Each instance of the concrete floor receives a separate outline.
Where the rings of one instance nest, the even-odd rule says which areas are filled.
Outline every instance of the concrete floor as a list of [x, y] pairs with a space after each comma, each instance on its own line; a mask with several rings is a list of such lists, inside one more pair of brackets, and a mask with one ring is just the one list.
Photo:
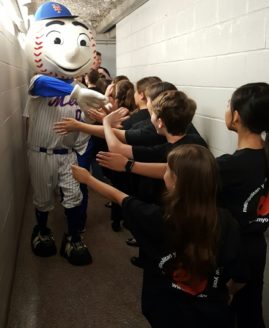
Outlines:
[[[83, 267], [74, 267], [58, 254], [49, 258], [40, 258], [33, 255], [30, 248], [30, 239], [32, 228], [34, 224], [33, 207], [31, 201], [31, 193], [29, 193], [24, 222], [22, 230], [13, 291], [7, 328], [100, 328], [104, 327], [115, 328], [145, 328], [150, 327], [140, 311], [140, 299], [142, 276], [142, 270], [131, 265], [129, 261], [130, 257], [137, 254], [137, 249], [126, 245], [125, 241], [130, 235], [126, 230], [116, 233], [111, 230], [109, 216], [109, 210], [104, 205], [107, 201], [94, 194], [90, 194], [89, 215], [87, 231], [84, 235], [85, 241], [93, 255], [93, 264]], [[59, 249], [65, 225], [63, 210], [61, 206], [57, 206], [50, 217], [49, 224], [53, 231], [56, 243]]]
[[[90, 192], [89, 216], [87, 231], [84, 235], [85, 241], [93, 255], [93, 264], [83, 267], [74, 267], [58, 254], [50, 258], [39, 258], [33, 255], [30, 248], [30, 236], [34, 222], [30, 191], [26, 207], [24, 224], [22, 230], [13, 291], [7, 328], [109, 328], [149, 328], [148, 323], [141, 314], [140, 305], [140, 297], [142, 277], [142, 270], [131, 265], [129, 261], [130, 257], [137, 254], [137, 249], [126, 246], [125, 241], [130, 235], [126, 230], [116, 233], [111, 230], [109, 216], [109, 210], [104, 206], [106, 200]], [[49, 221], [55, 237], [56, 243], [59, 249], [65, 224], [62, 206], [58, 205], [53, 212]], [[266, 325], [269, 328], [269, 253], [265, 275], [264, 298], [264, 314]]]

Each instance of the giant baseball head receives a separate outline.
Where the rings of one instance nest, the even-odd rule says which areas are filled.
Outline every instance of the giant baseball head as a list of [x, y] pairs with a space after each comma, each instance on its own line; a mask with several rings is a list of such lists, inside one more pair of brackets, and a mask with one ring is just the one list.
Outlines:
[[35, 19], [32, 23], [27, 34], [26, 43], [26, 51], [31, 65], [35, 72], [39, 74], [43, 74], [60, 78], [66, 79], [80, 76], [89, 71], [96, 54], [94, 37], [89, 26], [86, 25], [76, 18], [78, 16], [73, 16], [67, 8], [61, 4], [54, 2], [46, 2], [39, 7], [35, 15]]

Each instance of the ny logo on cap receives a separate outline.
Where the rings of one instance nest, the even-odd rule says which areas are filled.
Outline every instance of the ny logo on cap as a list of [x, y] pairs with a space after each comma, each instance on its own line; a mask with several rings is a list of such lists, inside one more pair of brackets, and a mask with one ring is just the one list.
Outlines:
[[62, 8], [61, 7], [59, 4], [53, 4], [52, 6], [54, 10], [58, 13], [61, 13]]

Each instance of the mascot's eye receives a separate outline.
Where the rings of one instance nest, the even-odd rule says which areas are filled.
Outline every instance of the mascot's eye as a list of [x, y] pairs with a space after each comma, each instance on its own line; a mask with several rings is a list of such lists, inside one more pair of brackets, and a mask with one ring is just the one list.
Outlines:
[[59, 45], [63, 44], [63, 38], [60, 32], [53, 30], [54, 31], [50, 31], [46, 36], [46, 39], [49, 44], [52, 44]]
[[78, 38], [78, 45], [82, 47], [89, 47], [90, 45], [90, 41], [89, 37], [85, 34], [80, 34]]
[[61, 44], [61, 39], [58, 37], [57, 36], [54, 40], [54, 44]]

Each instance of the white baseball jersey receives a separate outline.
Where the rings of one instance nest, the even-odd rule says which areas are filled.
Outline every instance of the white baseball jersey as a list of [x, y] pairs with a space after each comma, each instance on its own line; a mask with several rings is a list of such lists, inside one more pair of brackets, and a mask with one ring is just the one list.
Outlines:
[[[53, 129], [54, 123], [61, 121], [68, 116], [79, 120], [81, 116], [81, 111], [75, 100], [70, 98], [70, 96], [50, 97], [41, 97], [29, 96], [26, 107], [23, 115], [29, 118], [28, 145], [28, 154], [31, 180], [34, 193], [34, 204], [39, 211], [49, 211], [53, 209], [54, 205], [54, 191], [57, 186], [61, 188], [63, 195], [62, 205], [66, 208], [71, 208], [79, 205], [82, 199], [79, 183], [73, 178], [70, 165], [78, 163], [76, 153], [72, 150], [75, 150], [81, 154], [86, 150], [87, 144], [90, 136], [79, 132], [71, 132], [64, 136], [57, 134]], [[53, 154], [52, 151], [56, 149], [69, 149], [70, 153], [66, 154]], [[35, 80], [40, 75], [36, 75], [31, 81], [29, 91], [32, 88]], [[46, 148], [48, 152], [40, 152], [40, 148]]]

